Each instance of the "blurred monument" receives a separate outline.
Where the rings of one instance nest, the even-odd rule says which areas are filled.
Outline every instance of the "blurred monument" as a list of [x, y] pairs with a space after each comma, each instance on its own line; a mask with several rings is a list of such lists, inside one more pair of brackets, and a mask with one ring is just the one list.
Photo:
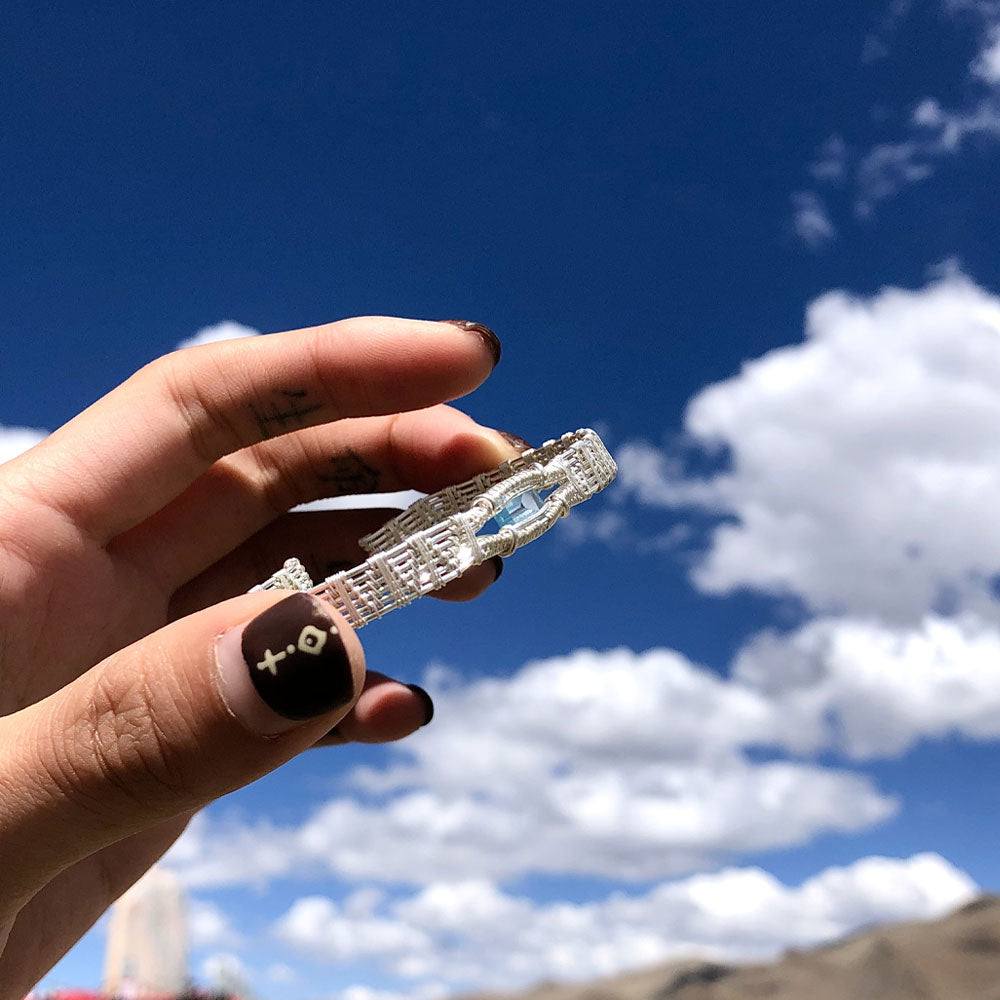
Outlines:
[[180, 993], [187, 986], [187, 937], [184, 893], [178, 878], [163, 869], [154, 867], [119, 900], [112, 909], [105, 963], [104, 992], [113, 997], [131, 998]]

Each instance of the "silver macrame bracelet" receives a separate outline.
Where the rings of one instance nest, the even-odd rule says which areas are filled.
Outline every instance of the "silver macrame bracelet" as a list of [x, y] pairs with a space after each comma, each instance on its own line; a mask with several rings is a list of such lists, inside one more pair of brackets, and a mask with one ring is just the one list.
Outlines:
[[[355, 629], [450, 583], [472, 567], [499, 555], [505, 557], [541, 535], [574, 506], [598, 493], [614, 480], [618, 468], [595, 430], [582, 429], [546, 443], [469, 480], [420, 499], [359, 543], [370, 557], [357, 566], [330, 576], [317, 587], [296, 558], [288, 559], [281, 570], [253, 590], [291, 589], [307, 591], [329, 602]], [[500, 527], [496, 534], [478, 534], [491, 519]]]

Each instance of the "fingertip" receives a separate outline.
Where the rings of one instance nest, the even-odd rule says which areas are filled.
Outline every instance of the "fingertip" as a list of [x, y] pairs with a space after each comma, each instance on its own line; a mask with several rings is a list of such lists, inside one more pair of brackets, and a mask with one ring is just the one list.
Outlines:
[[306, 593], [291, 593], [246, 623], [226, 630], [217, 640], [215, 652], [219, 692], [230, 714], [250, 732], [263, 736], [276, 736], [316, 718], [346, 711], [358, 695], [364, 674], [364, 656], [354, 631], [322, 601]]
[[379, 674], [370, 674], [366, 680], [365, 688], [354, 707], [340, 722], [314, 745], [318, 747], [340, 745], [350, 742], [369, 744], [393, 742], [407, 737], [430, 723], [434, 713], [434, 704], [429, 694], [418, 685], [402, 683]]
[[501, 341], [493, 330], [483, 324], [471, 321], [452, 319], [442, 321], [478, 337], [486, 347], [492, 358], [493, 368], [499, 363], [502, 353]]

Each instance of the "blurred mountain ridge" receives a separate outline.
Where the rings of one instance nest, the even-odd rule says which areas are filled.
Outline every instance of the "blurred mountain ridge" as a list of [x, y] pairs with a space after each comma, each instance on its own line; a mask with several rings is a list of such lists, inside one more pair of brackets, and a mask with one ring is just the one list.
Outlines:
[[699, 960], [679, 961], [586, 983], [566, 984], [546, 983], [518, 993], [483, 993], [467, 996], [462, 1000], [1000, 1000], [1000, 895], [984, 895], [939, 920], [879, 926], [859, 931], [846, 938], [806, 950], [791, 950], [770, 963], [741, 964]]

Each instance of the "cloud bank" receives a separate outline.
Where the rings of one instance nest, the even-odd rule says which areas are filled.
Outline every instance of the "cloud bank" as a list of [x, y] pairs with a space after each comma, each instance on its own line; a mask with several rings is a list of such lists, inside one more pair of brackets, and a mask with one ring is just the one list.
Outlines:
[[657, 885], [641, 895], [614, 894], [593, 903], [535, 903], [482, 880], [432, 885], [411, 896], [393, 899], [363, 891], [339, 903], [321, 895], [298, 898], [272, 928], [276, 937], [294, 951], [326, 964], [377, 960], [383, 969], [409, 983], [408, 992], [421, 996], [488, 983], [505, 989], [545, 980], [584, 980], [673, 959], [701, 956], [727, 960], [768, 958], [788, 947], [805, 947], [841, 936], [870, 923], [938, 916], [971, 899], [976, 887], [966, 875], [935, 854], [920, 854], [904, 860], [870, 857], [843, 868], [829, 868], [798, 886], [787, 886], [760, 868], [732, 868]]
[[992, 619], [997, 617], [994, 581], [1000, 569], [1000, 464], [1000, 301], [960, 274], [953, 274], [916, 291], [889, 288], [867, 299], [835, 291], [808, 306], [804, 342], [775, 350], [745, 365], [737, 376], [705, 388], [692, 399], [685, 416], [685, 431], [696, 448], [730, 454], [729, 468], [708, 478], [687, 477], [667, 452], [647, 442], [635, 441], [619, 450], [620, 484], [641, 504], [692, 509], [728, 518], [714, 529], [691, 579], [705, 593], [728, 594], [741, 587], [798, 598], [816, 612], [850, 612], [896, 622], [916, 622], [930, 610], [972, 609]]

